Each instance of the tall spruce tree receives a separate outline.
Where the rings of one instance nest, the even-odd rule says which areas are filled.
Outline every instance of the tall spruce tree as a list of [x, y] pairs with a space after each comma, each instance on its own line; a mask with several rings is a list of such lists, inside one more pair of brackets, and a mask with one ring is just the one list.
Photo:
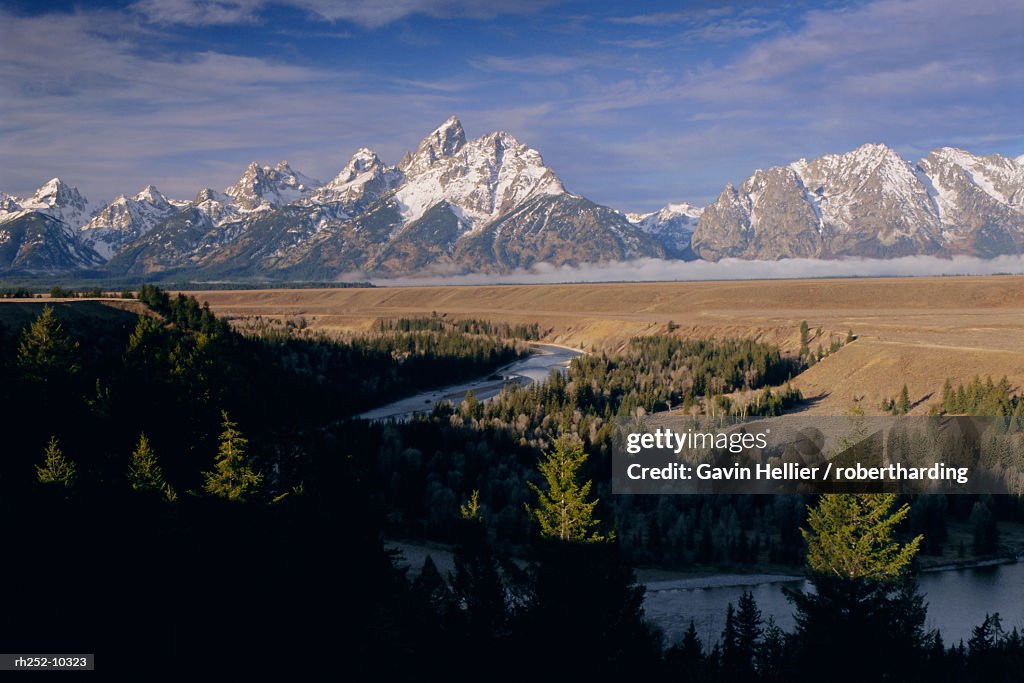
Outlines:
[[56, 437], [51, 437], [44, 452], [44, 459], [42, 465], [36, 465], [36, 471], [37, 481], [43, 484], [53, 484], [69, 488], [73, 487], [77, 480], [77, 467], [75, 463], [64, 456]]
[[705, 658], [703, 646], [697, 633], [694, 621], [692, 618], [688, 627], [680, 643], [671, 647], [666, 653], [665, 658], [671, 672], [678, 680], [701, 680], [701, 674]]
[[740, 660], [739, 643], [739, 637], [736, 627], [735, 610], [731, 601], [727, 606], [725, 623], [721, 637], [722, 642], [721, 653], [721, 663], [723, 678], [727, 682], [740, 681], [740, 670], [744, 663]]
[[529, 486], [539, 498], [537, 507], [526, 506], [529, 515], [538, 521], [543, 538], [575, 542], [600, 542], [607, 539], [600, 532], [600, 520], [594, 519], [593, 515], [598, 501], [589, 501], [592, 481], [580, 482], [580, 471], [587, 458], [581, 443], [569, 435], [563, 435], [556, 440], [551, 450], [545, 453], [538, 467], [546, 482], [545, 490], [530, 482]]
[[805, 320], [801, 322], [800, 329], [800, 343], [799, 356], [801, 360], [807, 359], [810, 355], [809, 340], [810, 342], [809, 327], [807, 321]]
[[895, 403], [893, 411], [895, 415], [906, 415], [910, 410], [912, 406], [907, 385], [904, 383], [899, 397]]
[[258, 491], [263, 481], [263, 475], [257, 472], [250, 464], [246, 450], [248, 441], [238, 429], [236, 423], [231, 421], [227, 412], [222, 410], [222, 431], [219, 438], [220, 443], [214, 469], [204, 473], [204, 490], [212, 495], [234, 501], [242, 501]]
[[40, 315], [22, 333], [18, 350], [17, 364], [24, 376], [28, 379], [38, 381], [47, 381], [63, 375], [73, 375], [79, 370], [77, 359], [78, 343], [70, 338], [57, 318], [54, 307], [46, 305]]
[[[808, 544], [808, 563], [814, 588], [812, 592], [786, 591], [796, 608], [795, 658], [803, 680], [819, 680], [822, 671], [830, 670], [835, 681], [908, 680], [925, 657], [928, 638], [924, 631], [926, 606], [908, 569], [922, 541], [921, 535], [902, 545], [894, 539], [895, 527], [908, 515], [909, 507], [905, 505], [893, 511], [897, 496], [890, 494], [833, 494], [823, 496], [817, 507], [809, 510], [808, 529], [801, 530]], [[847, 657], [850, 652], [871, 653], [870, 657]], [[847, 663], [838, 669], [833, 664], [841, 659]]]
[[142, 433], [139, 438], [138, 444], [132, 453], [128, 473], [128, 480], [134, 491], [144, 492], [160, 492], [170, 503], [177, 499], [177, 495], [165, 480], [162, 469], [146, 435]]
[[482, 522], [482, 513], [480, 507], [479, 494], [479, 490], [473, 490], [469, 499], [460, 505], [460, 517], [464, 520]]
[[763, 631], [762, 626], [762, 614], [751, 592], [745, 590], [739, 598], [735, 621], [737, 661], [737, 670], [742, 680], [751, 680], [754, 676], [754, 670], [753, 665], [759, 649]]
[[766, 683], [782, 683], [785, 679], [785, 671], [787, 652], [787, 641], [785, 632], [776, 624], [773, 617], [769, 618], [763, 630], [763, 639], [756, 656], [756, 666], [760, 679]]
[[808, 563], [813, 571], [846, 579], [895, 579], [907, 569], [919, 548], [924, 536], [919, 535], [906, 544], [901, 545], [893, 539], [895, 528], [909, 515], [910, 507], [906, 504], [893, 511], [896, 500], [896, 494], [829, 494], [822, 496], [817, 508], [809, 508], [808, 519], [809, 530], [801, 530], [808, 547]]
[[449, 578], [450, 588], [458, 608], [459, 622], [466, 636], [479, 647], [490, 648], [495, 638], [503, 634], [509, 618], [509, 596], [502, 578], [498, 559], [487, 537], [487, 533], [479, 503], [479, 491], [474, 491], [470, 499], [460, 506], [461, 518], [455, 524], [456, 544], [454, 558], [454, 571]]

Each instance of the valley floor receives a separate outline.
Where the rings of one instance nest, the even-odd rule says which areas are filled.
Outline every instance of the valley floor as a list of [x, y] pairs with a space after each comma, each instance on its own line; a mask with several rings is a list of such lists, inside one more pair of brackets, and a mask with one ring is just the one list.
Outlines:
[[937, 398], [945, 379], [964, 383], [976, 375], [1007, 376], [1016, 387], [1024, 386], [1024, 276], [981, 276], [973, 277], [889, 278], [754, 281], [378, 288], [366, 289], [209, 291], [194, 293], [200, 301], [208, 301], [216, 314], [236, 317], [259, 315], [279, 319], [304, 319], [310, 327], [334, 333], [367, 331], [381, 318], [430, 316], [433, 312], [456, 319], [478, 318], [515, 323], [539, 322], [547, 332], [543, 341], [586, 350], [615, 350], [633, 336], [666, 333], [699, 338], [746, 337], [777, 344], [794, 353], [799, 346], [799, 324], [806, 319], [812, 332], [810, 348], [829, 347], [832, 337], [843, 341], [851, 330], [857, 339], [793, 380], [809, 400], [805, 409], [816, 414], [845, 414], [857, 399], [868, 414], [880, 412], [881, 400], [897, 396], [905, 382], [914, 406], [911, 414], [925, 414]]

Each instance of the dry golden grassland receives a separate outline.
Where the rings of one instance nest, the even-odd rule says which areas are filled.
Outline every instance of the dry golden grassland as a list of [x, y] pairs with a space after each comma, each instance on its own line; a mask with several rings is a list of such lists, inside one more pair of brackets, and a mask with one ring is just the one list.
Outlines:
[[478, 318], [516, 323], [538, 322], [549, 331], [547, 341], [588, 349], [616, 349], [634, 335], [665, 334], [671, 320], [676, 335], [695, 337], [751, 337], [795, 351], [799, 344], [799, 324], [806, 319], [812, 331], [811, 349], [828, 346], [832, 335], [843, 340], [850, 329], [858, 338], [794, 380], [811, 402], [809, 410], [822, 414], [845, 414], [857, 398], [869, 414], [878, 412], [881, 399], [896, 396], [906, 382], [917, 413], [926, 413], [947, 378], [964, 382], [976, 375], [1008, 376], [1018, 387], [1024, 386], [1024, 276], [971, 277], [594, 284], [303, 290], [207, 291], [193, 293], [220, 315], [304, 319], [312, 328], [337, 333], [366, 331], [379, 319], [430, 315], [433, 311], [453, 319]]

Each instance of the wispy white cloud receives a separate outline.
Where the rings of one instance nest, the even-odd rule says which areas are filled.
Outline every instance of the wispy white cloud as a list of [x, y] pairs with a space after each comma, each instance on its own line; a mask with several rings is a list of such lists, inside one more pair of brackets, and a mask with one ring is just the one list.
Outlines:
[[370, 28], [378, 28], [413, 15], [424, 15], [439, 18], [491, 19], [504, 14], [528, 14], [556, 3], [557, 0], [520, 0], [513, 4], [496, 0], [372, 0], [139, 0], [132, 6], [146, 21], [159, 24], [178, 24], [192, 26], [208, 26], [255, 23], [260, 21], [264, 10], [271, 4], [294, 7], [308, 12], [316, 17], [330, 21], [346, 21]]
[[603, 61], [600, 57], [584, 55], [531, 55], [523, 57], [502, 57], [490, 55], [471, 60], [470, 64], [481, 71], [500, 72], [518, 74], [531, 74], [541, 76], [551, 76], [563, 74], [597, 64]]
[[467, 80], [435, 80], [431, 81], [425, 80], [409, 79], [399, 78], [391, 80], [395, 85], [417, 89], [445, 93], [457, 93], [465, 91], [476, 86], [478, 84]]
[[737, 40], [747, 39], [783, 28], [782, 22], [766, 20], [755, 17], [737, 17], [712, 22], [687, 30], [678, 36], [678, 40], [687, 41], [725, 43]]
[[634, 39], [626, 39], [602, 40], [602, 44], [631, 49], [638, 49], [642, 50], [663, 48], [667, 45], [668, 41], [664, 39], [636, 38]]
[[234, 181], [249, 160], [274, 161], [286, 157], [311, 176], [332, 177], [356, 148], [381, 141], [379, 152], [396, 158], [417, 141], [423, 118], [443, 120], [453, 109], [444, 92], [411, 89], [382, 92], [376, 79], [356, 71], [292, 64], [278, 60], [207, 51], [179, 54], [145, 51], [140, 46], [159, 38], [144, 24], [112, 22], [109, 14], [89, 12], [24, 16], [0, 13], [1, 40], [4, 58], [0, 62], [0, 188], [23, 195], [55, 174], [80, 187], [90, 198], [102, 201], [151, 181], [173, 196], [190, 197], [202, 186], [224, 187]]
[[255, 23], [259, 20], [258, 13], [265, 4], [265, 0], [139, 0], [132, 5], [132, 9], [146, 21], [156, 24], [178, 24], [192, 26], [210, 26]]
[[608, 22], [615, 24], [649, 26], [661, 26], [682, 23], [691, 23], [731, 15], [736, 11], [731, 7], [726, 6], [722, 7], [715, 7], [693, 8], [667, 12], [657, 12], [625, 16], [609, 17]]
[[[1016, 0], [876, 0], [806, 9], [800, 2], [766, 12], [738, 3], [734, 9], [703, 6], [666, 15], [623, 16], [614, 24], [605, 16], [569, 16], [559, 8], [538, 17], [506, 15], [471, 35], [456, 24], [422, 17], [487, 17], [543, 10], [545, 2], [518, 4], [456, 0], [400, 0], [394, 3], [299, 0], [140, 0], [130, 12], [87, 8], [34, 15], [0, 10], [0, 189], [22, 193], [58, 173], [96, 198], [105, 198], [150, 180], [181, 197], [206, 184], [223, 188], [253, 158], [272, 162], [285, 156], [310, 176], [331, 177], [355, 148], [368, 145], [393, 162], [436, 122], [456, 112], [471, 135], [506, 129], [541, 152], [571, 190], [624, 210], [652, 210], [671, 200], [709, 201], [727, 181], [741, 182], [754, 168], [855, 148], [865, 141], [888, 142], [911, 160], [940, 144], [1019, 156], [1024, 150], [1024, 39], [1024, 6]], [[291, 29], [309, 37], [336, 29], [345, 40], [310, 40], [315, 50], [287, 37]], [[445, 44], [434, 52], [401, 41], [411, 35]], [[229, 23], [236, 41], [210, 39]]]
[[[581, 80], [559, 104], [567, 119], [597, 131], [615, 128], [616, 135], [588, 134], [587, 163], [603, 157], [606, 162], [589, 170], [568, 157], [548, 155], [565, 166], [568, 175], [583, 173], [609, 191], [599, 199], [617, 206], [652, 211], [672, 188], [662, 181], [657, 192], [651, 192], [651, 177], [674, 177], [679, 199], [706, 201], [716, 195], [726, 181], [742, 181], [753, 169], [832, 152], [848, 151], [868, 140], [887, 142], [909, 157], [941, 145], [959, 145], [980, 153], [1019, 153], [1024, 147], [1024, 71], [1017, 66], [1024, 62], [1024, 5], [1006, 0], [966, 3], [953, 0], [877, 0], [863, 4], [811, 10], [781, 26], [777, 16], [745, 10], [717, 18], [696, 18], [687, 13], [654, 19], [682, 23], [687, 31], [739, 33], [746, 27], [759, 33], [745, 49], [709, 55], [703, 63], [690, 60], [678, 69], [652, 69], [647, 76], [602, 79], [591, 84]], [[657, 34], [664, 43], [650, 60], [661, 67], [658, 56], [682, 45], [679, 32], [669, 38], [663, 30]], [[602, 169], [632, 168], [617, 184]]]
[[385, 2], [377, 0], [287, 0], [298, 6], [328, 20], [346, 20], [368, 27], [379, 27], [416, 14], [445, 19], [451, 18], [492, 19], [502, 15], [518, 15], [529, 14], [558, 3], [561, 0], [520, 0], [511, 3], [500, 0], [396, 0]]

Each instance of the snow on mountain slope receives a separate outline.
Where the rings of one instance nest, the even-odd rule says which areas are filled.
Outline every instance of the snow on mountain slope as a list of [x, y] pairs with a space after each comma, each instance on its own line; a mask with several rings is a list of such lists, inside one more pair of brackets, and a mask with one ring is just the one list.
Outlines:
[[981, 157], [957, 148], [945, 147], [933, 151], [929, 157], [946, 164], [958, 167], [969, 176], [970, 181], [998, 202], [1019, 211], [1024, 211], [1024, 168], [1015, 160], [997, 155]]
[[65, 223], [48, 214], [33, 210], [24, 210], [0, 224], [0, 271], [7, 270], [36, 273], [60, 273], [98, 266], [103, 260], [97, 253], [77, 239]]
[[936, 253], [971, 253], [984, 256], [1020, 252], [1024, 239], [1024, 171], [1017, 162], [997, 155], [982, 158], [954, 148], [938, 148], [914, 166], [885, 145], [867, 144], [845, 154], [830, 154], [810, 161], [802, 159], [786, 166], [756, 172], [738, 189], [728, 185], [715, 203], [705, 208], [693, 237], [693, 248], [701, 258], [716, 259], [730, 257], [773, 259], [797, 256], [831, 258], [845, 256], [888, 258], [902, 255]]
[[109, 260], [120, 248], [150, 231], [154, 227], [188, 202], [172, 202], [153, 185], [149, 185], [133, 197], [120, 196], [95, 214], [89, 222], [80, 228], [80, 235], [84, 242], [96, 250], [105, 260]]
[[279, 207], [304, 197], [312, 190], [319, 186], [318, 182], [292, 169], [287, 161], [281, 161], [275, 167], [261, 166], [254, 161], [248, 167], [236, 183], [225, 189], [224, 194], [228, 195], [241, 211], [263, 211]]
[[343, 214], [347, 215], [356, 213], [366, 208], [400, 183], [404, 175], [396, 168], [386, 166], [374, 152], [367, 148], [359, 148], [336, 177], [312, 193], [310, 201], [314, 203], [336, 203], [340, 205]]
[[59, 178], [55, 177], [38, 188], [31, 198], [19, 199], [7, 194], [0, 202], [0, 222], [13, 218], [12, 214], [35, 211], [54, 218], [72, 228], [76, 228], [88, 221], [90, 216], [100, 207], [87, 201], [76, 188], [68, 185]]
[[691, 238], [703, 209], [684, 202], [685, 203], [670, 203], [658, 211], [643, 214], [639, 213], [625, 213], [626, 219], [645, 233], [655, 237], [665, 248], [670, 258], [694, 258], [690, 249]]
[[406, 222], [415, 221], [434, 205], [444, 200], [472, 230], [478, 229], [532, 197], [564, 193], [565, 189], [553, 171], [546, 167], [540, 154], [504, 132], [494, 132], [467, 143], [462, 126], [457, 118], [451, 117], [421, 142], [416, 152], [402, 160], [398, 168], [404, 174], [404, 181], [394, 196]]
[[234, 277], [331, 278], [346, 272], [405, 275], [426, 272], [500, 271], [546, 263], [561, 265], [646, 257], [722, 259], [732, 257], [752, 259], [869, 257], [884, 258], [916, 254], [1015, 254], [1024, 251], [1024, 157], [979, 156], [951, 147], [938, 148], [914, 165], [883, 144], [866, 144], [852, 151], [755, 171], [738, 188], [727, 184], [716, 201], [703, 209], [680, 202], [646, 214], [624, 214], [568, 192], [537, 151], [499, 130], [468, 141], [459, 119], [451, 117], [431, 132], [395, 166], [386, 165], [370, 148], [359, 148], [335, 177], [323, 186], [282, 162], [270, 167], [253, 162], [225, 192], [204, 188], [190, 201], [170, 200], [151, 185], [132, 197], [121, 196], [96, 211], [77, 190], [54, 177], [27, 199], [0, 193], [0, 269], [50, 270], [92, 268], [106, 258], [109, 273], [136, 275], [175, 272]]
[[822, 228], [834, 234], [873, 229], [882, 241], [904, 238], [916, 241], [928, 241], [939, 233], [928, 191], [918, 182], [913, 167], [888, 146], [877, 144], [866, 144], [847, 154], [830, 154], [808, 163], [802, 160], [791, 165], [800, 177], [821, 218]]
[[943, 229], [942, 236], [949, 250], [986, 256], [1015, 252], [1020, 246], [1024, 232], [1024, 170], [1015, 161], [996, 155], [982, 158], [954, 148], [939, 148], [917, 163], [918, 175], [931, 194]]

